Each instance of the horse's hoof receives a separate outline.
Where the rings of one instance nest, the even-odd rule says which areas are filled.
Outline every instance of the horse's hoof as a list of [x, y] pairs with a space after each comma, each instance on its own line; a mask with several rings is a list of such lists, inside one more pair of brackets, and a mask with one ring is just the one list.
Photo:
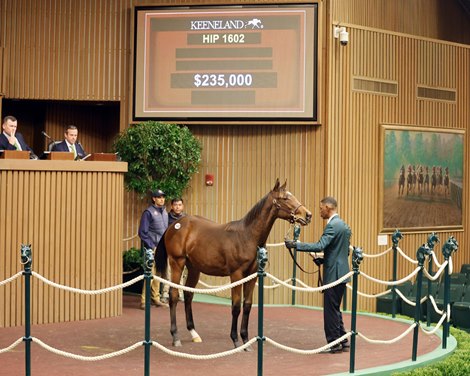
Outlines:
[[182, 344], [180, 340], [177, 340], [173, 342], [173, 346], [176, 347], [182, 347]]
[[254, 349], [250, 346], [249, 346], [243, 350], [246, 352], [252, 352], [253, 350]]
[[233, 342], [234, 344], [235, 349], [236, 348], [240, 347], [240, 345], [239, 341], [235, 341]]
[[192, 338], [192, 342], [197, 343], [201, 343], [202, 341], [201, 337], [197, 336], [199, 337], [196, 337]]

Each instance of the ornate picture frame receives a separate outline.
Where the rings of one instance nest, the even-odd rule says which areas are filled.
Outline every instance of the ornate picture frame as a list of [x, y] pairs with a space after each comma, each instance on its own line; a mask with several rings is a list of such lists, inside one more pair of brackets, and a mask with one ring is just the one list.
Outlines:
[[394, 125], [381, 125], [381, 162], [379, 182], [380, 198], [380, 214], [379, 223], [384, 233], [398, 229], [405, 232], [419, 232], [445, 230], [463, 230], [463, 223], [464, 160], [465, 131], [460, 129], [414, 127]]

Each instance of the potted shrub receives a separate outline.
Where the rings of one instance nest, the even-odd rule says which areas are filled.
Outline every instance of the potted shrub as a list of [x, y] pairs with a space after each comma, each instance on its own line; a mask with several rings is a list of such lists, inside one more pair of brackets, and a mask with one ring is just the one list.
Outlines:
[[[133, 247], [123, 252], [123, 282], [126, 282], [135, 278], [144, 272], [142, 267], [143, 261], [143, 257], [140, 248]], [[139, 282], [125, 288], [124, 291], [138, 293], [142, 292], [142, 281]]]

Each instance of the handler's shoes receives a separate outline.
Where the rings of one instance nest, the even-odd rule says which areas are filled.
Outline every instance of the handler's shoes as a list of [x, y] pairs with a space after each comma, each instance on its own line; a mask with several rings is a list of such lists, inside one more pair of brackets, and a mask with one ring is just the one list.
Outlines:
[[331, 354], [340, 353], [343, 351], [343, 348], [341, 344], [336, 344], [338, 345], [333, 346], [330, 348], [326, 349], [320, 352], [323, 353], [327, 353]]
[[169, 306], [169, 304], [159, 299], [154, 299], [156, 300], [152, 300], [152, 304], [153, 304], [158, 307], [163, 307], [168, 308]]
[[344, 341], [346, 342], [342, 342], [340, 343], [342, 347], [342, 350], [346, 352], [349, 351], [350, 347], [350, 345], [348, 341]]

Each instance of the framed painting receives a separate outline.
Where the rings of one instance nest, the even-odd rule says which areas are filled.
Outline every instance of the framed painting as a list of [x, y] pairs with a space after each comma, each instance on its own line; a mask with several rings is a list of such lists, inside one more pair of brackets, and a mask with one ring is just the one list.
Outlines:
[[410, 127], [387, 125], [382, 125], [381, 134], [381, 147], [380, 190], [381, 208], [379, 221], [382, 225], [382, 232], [390, 232], [396, 229], [405, 232], [414, 232], [448, 230], [463, 230], [463, 225], [464, 159], [464, 131], [456, 129]]

